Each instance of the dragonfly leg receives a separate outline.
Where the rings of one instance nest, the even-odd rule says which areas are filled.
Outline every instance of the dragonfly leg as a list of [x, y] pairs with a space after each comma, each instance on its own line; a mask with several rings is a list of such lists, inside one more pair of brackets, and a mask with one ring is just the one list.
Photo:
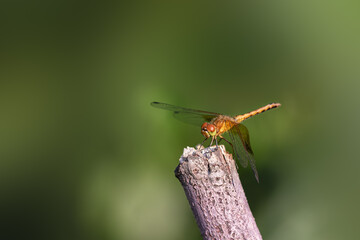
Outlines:
[[201, 145], [205, 144], [203, 143], [209, 138], [206, 138], [202, 141]]
[[210, 146], [212, 146], [214, 139], [214, 138], [213, 136], [210, 144]]
[[225, 138], [219, 135], [220, 139], [219, 143], [222, 139], [224, 140], [228, 143], [233, 147], [232, 143]]
[[[226, 141], [226, 142], [230, 144], [233, 150], [234, 154], [236, 154], [233, 144], [225, 138], [219, 135], [220, 139], [222, 139]], [[236, 160], [235, 163], [236, 167], [238, 170], [238, 166]]]

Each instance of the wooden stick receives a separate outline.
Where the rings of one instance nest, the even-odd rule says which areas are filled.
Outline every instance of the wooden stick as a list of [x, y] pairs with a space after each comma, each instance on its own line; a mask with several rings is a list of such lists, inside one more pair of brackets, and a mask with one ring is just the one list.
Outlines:
[[224, 146], [220, 145], [218, 148], [212, 147], [197, 150], [190, 147], [185, 148], [179, 164], [175, 170], [175, 174], [183, 186], [184, 190], [201, 232], [203, 239], [211, 239], [262, 240], [262, 237], [259, 231], [249, 206], [239, 178], [235, 163], [231, 155], [226, 152]]

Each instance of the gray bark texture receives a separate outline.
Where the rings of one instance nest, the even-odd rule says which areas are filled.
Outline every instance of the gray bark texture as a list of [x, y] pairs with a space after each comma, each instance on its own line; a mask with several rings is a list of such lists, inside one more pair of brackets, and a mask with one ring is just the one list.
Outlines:
[[212, 147], [197, 150], [190, 147], [185, 148], [179, 164], [175, 170], [175, 174], [183, 186], [184, 190], [201, 232], [203, 239], [207, 240], [212, 239], [220, 240], [224, 239], [245, 240], [263, 240], [249, 206], [239, 178], [235, 162], [232, 157], [232, 155], [227, 153], [224, 146], [220, 145], [218, 148]]

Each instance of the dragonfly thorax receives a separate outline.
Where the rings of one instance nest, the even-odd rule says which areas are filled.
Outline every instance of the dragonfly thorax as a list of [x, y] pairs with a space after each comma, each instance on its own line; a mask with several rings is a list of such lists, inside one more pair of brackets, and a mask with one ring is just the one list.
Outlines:
[[217, 131], [216, 132], [216, 128], [215, 125], [205, 122], [206, 123], [202, 124], [201, 128], [201, 132], [204, 137], [209, 138], [211, 136], [215, 136]]

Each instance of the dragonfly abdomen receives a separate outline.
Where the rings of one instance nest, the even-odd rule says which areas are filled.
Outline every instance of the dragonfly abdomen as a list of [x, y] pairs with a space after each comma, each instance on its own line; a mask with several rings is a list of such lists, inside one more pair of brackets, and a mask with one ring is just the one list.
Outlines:
[[258, 109], [245, 114], [239, 115], [235, 117], [237, 123], [240, 123], [246, 119], [258, 114], [274, 108], [275, 108], [282, 105], [278, 103], [272, 103]]

